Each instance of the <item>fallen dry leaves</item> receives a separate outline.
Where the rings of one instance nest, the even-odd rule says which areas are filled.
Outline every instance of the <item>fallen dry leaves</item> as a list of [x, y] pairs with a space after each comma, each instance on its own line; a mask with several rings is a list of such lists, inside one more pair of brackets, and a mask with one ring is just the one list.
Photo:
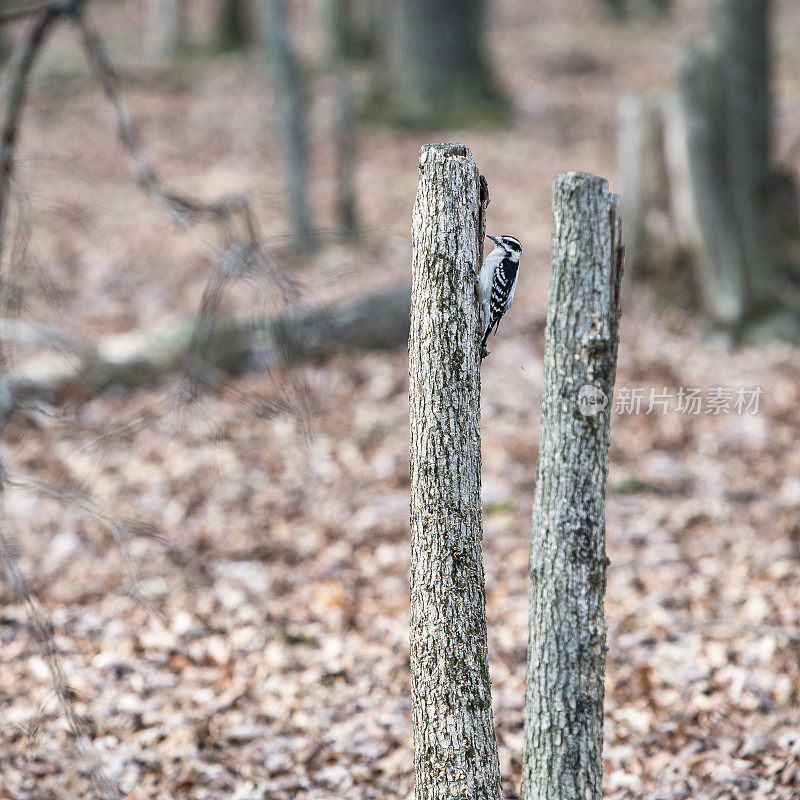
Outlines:
[[[123, 559], [100, 520], [67, 503], [15, 488], [5, 492], [4, 526], [14, 535], [30, 585], [52, 615], [61, 659], [105, 770], [131, 798], [407, 798], [413, 789], [408, 666], [407, 356], [397, 353], [343, 353], [301, 369], [308, 388], [310, 436], [292, 416], [264, 416], [258, 401], [286, 391], [285, 375], [251, 373], [184, 407], [163, 408], [173, 386], [110, 391], [67, 409], [30, 408], [12, 415], [4, 431], [5, 458], [16, 473], [86, 488], [98, 505], [163, 530], [164, 538], [132, 537]], [[791, 348], [732, 351], [706, 340], [698, 324], [683, 319], [657, 320], [636, 297], [625, 305], [618, 387], [763, 387], [758, 415], [615, 415], [607, 515], [609, 557], [605, 788], [608, 798], [790, 800], [800, 786], [800, 356]], [[612, 174], [615, 97], [633, 78], [642, 86], [667, 82], [680, 40], [703, 26], [693, 4], [679, 4], [672, 40], [655, 31], [597, 27], [588, 4], [544, 2], [534, 15], [523, 2], [505, 0], [491, 24], [510, 38], [496, 53], [501, 74], [521, 109], [518, 122], [506, 131], [446, 132], [446, 139], [468, 139], [493, 191], [489, 223], [517, 232], [527, 245], [518, 299], [484, 368], [483, 441], [486, 582], [495, 716], [506, 795], [516, 797], [521, 766], [529, 527], [538, 437], [538, 400], [549, 241], [549, 185], [555, 171], [574, 167]], [[83, 84], [46, 81], [36, 86], [23, 139], [22, 179], [92, 211], [90, 238], [38, 206], [35, 232], [47, 267], [44, 285], [32, 274], [27, 287], [32, 311], [83, 336], [138, 327], [197, 307], [207, 265], [195, 243], [179, 238], [135, 190], [110, 139], [105, 107]], [[207, 191], [253, 185], [281, 192], [274, 166], [275, 140], [264, 132], [271, 109], [254, 66], [234, 60], [202, 66], [202, 79], [179, 73], [167, 88], [133, 85], [131, 96], [157, 160], [177, 182]], [[50, 676], [21, 606], [4, 593], [0, 633], [0, 799], [89, 798], [87, 777], [50, 688]], [[407, 277], [409, 220], [419, 137], [376, 128], [363, 133], [358, 183], [368, 235], [363, 244], [330, 246], [299, 271], [310, 303]], [[334, 193], [327, 140], [324, 78], [312, 107], [317, 212], [324, 218]], [[782, 66], [781, 143], [799, 113], [796, 91]], [[267, 229], [281, 235], [280, 202], [268, 195], [261, 203]], [[132, 23], [137, 7], [126, 2], [106, 11], [105, 25]], [[797, 10], [783, 4], [781, 34], [789, 41], [800, 24]], [[245, 314], [262, 301], [244, 287], [228, 304]], [[567, 46], [597, 61], [589, 71], [560, 56]], [[133, 579], [142, 605], [125, 594]]]

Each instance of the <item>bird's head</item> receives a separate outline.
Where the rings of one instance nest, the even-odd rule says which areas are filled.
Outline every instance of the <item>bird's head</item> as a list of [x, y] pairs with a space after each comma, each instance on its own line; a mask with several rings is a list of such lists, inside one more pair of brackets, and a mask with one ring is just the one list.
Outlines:
[[487, 234], [487, 238], [491, 239], [495, 244], [495, 250], [502, 250], [505, 256], [515, 262], [518, 262], [522, 251], [521, 244], [517, 238], [509, 235], [505, 235], [496, 237]]

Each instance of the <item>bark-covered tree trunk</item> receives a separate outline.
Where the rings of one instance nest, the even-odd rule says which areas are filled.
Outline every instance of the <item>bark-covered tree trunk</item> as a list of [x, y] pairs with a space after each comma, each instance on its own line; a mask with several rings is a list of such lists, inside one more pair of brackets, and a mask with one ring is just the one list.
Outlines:
[[156, 56], [173, 56], [179, 49], [185, 45], [185, 12], [183, 0], [149, 0], [148, 7], [147, 28], [145, 45], [149, 54]]
[[417, 800], [500, 800], [501, 790], [496, 741], [492, 718], [482, 557], [482, 516], [480, 486], [480, 404], [479, 313], [473, 280], [482, 263], [483, 199], [478, 171], [470, 151], [462, 145], [433, 145], [422, 148], [420, 160], [421, 177], [413, 217], [413, 259], [410, 355], [411, 576], [411, 679]]
[[272, 66], [280, 102], [280, 121], [286, 161], [289, 211], [294, 231], [300, 247], [313, 247], [316, 239], [311, 221], [308, 194], [308, 178], [305, 121], [305, 102], [301, 72], [296, 56], [290, 42], [286, 17], [286, 0], [261, 0], [265, 17], [265, 44], [269, 60]]
[[606, 630], [603, 609], [606, 567], [604, 508], [611, 410], [619, 330], [619, 291], [622, 268], [622, 250], [617, 197], [609, 194], [604, 178], [569, 172], [556, 178], [553, 197], [554, 224], [551, 284], [547, 321], [541, 419], [541, 439], [533, 515], [530, 573], [529, 641], [522, 785], [522, 800], [602, 800], [602, 735]]
[[389, 79], [386, 91], [388, 104], [394, 116], [402, 123], [415, 126], [499, 115], [502, 106], [494, 86], [482, 44], [484, 25], [484, 0], [400, 0], [394, 4], [393, 34], [389, 42]]

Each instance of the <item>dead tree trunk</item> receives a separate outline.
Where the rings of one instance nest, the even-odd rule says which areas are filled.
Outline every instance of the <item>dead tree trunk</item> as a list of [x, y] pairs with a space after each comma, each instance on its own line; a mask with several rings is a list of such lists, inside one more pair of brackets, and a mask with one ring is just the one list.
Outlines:
[[[681, 237], [689, 247], [703, 309], [714, 323], [738, 336], [748, 312], [749, 289], [747, 276], [748, 272], [729, 183], [726, 178], [727, 160], [725, 150], [725, 133], [719, 116], [724, 113], [724, 98], [718, 78], [718, 57], [716, 51], [697, 49], [690, 52], [682, 68], [680, 88], [680, 106], [676, 119], [683, 128], [679, 135], [685, 141], [686, 169], [691, 195], [692, 212], [683, 221]], [[681, 170], [673, 158], [674, 175]]]
[[255, 322], [222, 316], [203, 324], [196, 319], [182, 321], [144, 332], [134, 331], [105, 337], [93, 345], [71, 339], [57, 331], [24, 324], [8, 318], [0, 318], [0, 347], [7, 341], [47, 347], [49, 351], [28, 359], [9, 375], [8, 386], [0, 385], [0, 421], [6, 406], [27, 397], [38, 397], [57, 404], [69, 398], [95, 392], [112, 385], [132, 387], [153, 384], [177, 371], [185, 370], [195, 341], [201, 336], [202, 349], [192, 354], [199, 357], [210, 373], [239, 374], [250, 369], [269, 369], [277, 363], [291, 365], [303, 359], [323, 357], [338, 348], [352, 350], [393, 348], [408, 341], [410, 288], [406, 285], [373, 293], [327, 307]]
[[541, 440], [533, 514], [530, 580], [529, 641], [522, 785], [522, 800], [601, 800], [605, 638], [603, 605], [606, 567], [604, 509], [610, 423], [610, 399], [614, 383], [619, 327], [619, 290], [622, 268], [622, 250], [617, 197], [609, 194], [604, 178], [569, 172], [555, 179], [553, 199], [554, 224], [551, 285], [547, 322], [541, 418]]
[[410, 350], [411, 578], [411, 678], [417, 800], [451, 800], [455, 798], [499, 800], [501, 793], [498, 757], [492, 714], [488, 661], [482, 545], [480, 407], [479, 315], [473, 281], [482, 261], [482, 196], [478, 171], [470, 151], [462, 145], [424, 146], [420, 159], [421, 176], [413, 217], [413, 260]]

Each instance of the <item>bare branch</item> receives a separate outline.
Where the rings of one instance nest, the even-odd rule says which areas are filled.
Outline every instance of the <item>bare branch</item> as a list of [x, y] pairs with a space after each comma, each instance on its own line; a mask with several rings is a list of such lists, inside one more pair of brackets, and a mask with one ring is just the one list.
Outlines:
[[2, 258], [4, 246], [4, 224], [14, 160], [14, 153], [21, 116], [27, 97], [28, 80], [40, 49], [55, 22], [63, 12], [54, 5], [49, 4], [41, 13], [30, 32], [20, 55], [12, 66], [2, 116], [2, 126], [0, 130], [0, 258]]
[[112, 107], [116, 120], [118, 135], [127, 152], [140, 185], [155, 201], [166, 207], [181, 226], [203, 218], [219, 221], [229, 221], [235, 214], [242, 213], [248, 222], [250, 217], [246, 198], [240, 194], [233, 194], [211, 202], [189, 197], [170, 191], [159, 177], [143, 149], [139, 132], [133, 121], [127, 104], [119, 89], [120, 79], [101, 39], [89, 22], [80, 6], [72, 6], [69, 13], [72, 20], [81, 33], [87, 57]]
[[[130, 159], [135, 176], [145, 192], [166, 210], [183, 231], [203, 220], [216, 225], [220, 242], [212, 247], [214, 261], [192, 331], [183, 381], [172, 398], [140, 411], [104, 437], [129, 436], [153, 419], [175, 411], [180, 414], [194, 405], [200, 390], [218, 382], [217, 370], [206, 362], [206, 353], [225, 293], [231, 281], [244, 280], [269, 290], [286, 308], [299, 300], [299, 289], [264, 244], [248, 199], [239, 193], [207, 202], [170, 191], [162, 181], [144, 151], [141, 139], [119, 87], [120, 81], [100, 37], [87, 20], [81, 0], [50, 0], [46, 2], [14, 0], [0, 11], [0, 19], [31, 14], [35, 8], [39, 14], [10, 73], [8, 91], [0, 118], [0, 255], [2, 259], [17, 138], [32, 68], [53, 23], [63, 16], [68, 17], [80, 33], [89, 64], [101, 84], [115, 116], [118, 137]], [[64, 712], [96, 795], [106, 800], [122, 797], [118, 789], [105, 775], [92, 745], [88, 726], [75, 709], [75, 694], [68, 684], [60, 662], [52, 624], [42, 605], [33, 597], [6, 536], [0, 530], [0, 567], [13, 594], [26, 608], [30, 624], [48, 661], [55, 694]], [[5, 484], [68, 503], [102, 522], [109, 530], [119, 552], [134, 598], [146, 604], [127, 545], [132, 536], [158, 536], [158, 531], [100, 508], [81, 487], [58, 487], [42, 481], [9, 474], [0, 463], [0, 499]], [[94, 361], [91, 348], [85, 348], [52, 329], [16, 326], [15, 334], [89, 362]], [[306, 392], [301, 380], [294, 388], [295, 403], [281, 400], [262, 409], [266, 413], [281, 413], [284, 407], [297, 409], [301, 424], [307, 411]]]
[[5, 0], [0, 10], [0, 24], [19, 19], [24, 17], [36, 15], [46, 10], [52, 4], [47, 0]]

